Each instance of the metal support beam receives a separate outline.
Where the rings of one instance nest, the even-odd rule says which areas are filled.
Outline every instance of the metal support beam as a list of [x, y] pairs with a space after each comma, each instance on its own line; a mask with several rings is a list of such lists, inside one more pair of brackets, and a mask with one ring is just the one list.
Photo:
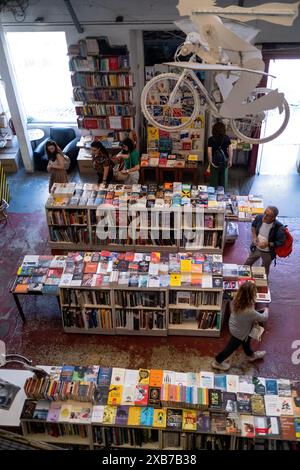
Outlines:
[[72, 5], [70, 0], [64, 0], [64, 2], [69, 13], [71, 17], [78, 32], [78, 33], [82, 34], [84, 31], [84, 30], [79, 21]]

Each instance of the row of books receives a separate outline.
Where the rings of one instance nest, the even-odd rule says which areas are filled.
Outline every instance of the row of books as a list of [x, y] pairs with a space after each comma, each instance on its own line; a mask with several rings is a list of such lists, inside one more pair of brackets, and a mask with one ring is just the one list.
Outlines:
[[192, 164], [196, 165], [199, 160], [199, 156], [196, 154], [180, 154], [180, 151], [176, 154], [170, 154], [161, 152], [158, 157], [152, 157], [147, 154], [142, 154], [141, 158], [140, 167], [150, 167], [173, 168], [178, 168], [191, 167]]
[[61, 395], [65, 383], [70, 383], [69, 389], [73, 390], [72, 384], [77, 383], [84, 385], [91, 383], [95, 384], [93, 400], [94, 405], [123, 405], [160, 406], [184, 408], [208, 408], [214, 411], [241, 412], [258, 415], [278, 416], [283, 415], [300, 417], [300, 381], [295, 380], [255, 377], [242, 375], [224, 374], [205, 371], [187, 373], [156, 369], [139, 369], [111, 368], [96, 366], [79, 366], [65, 365], [51, 367], [48, 376], [40, 379], [34, 378], [27, 379], [24, 388], [26, 394], [29, 398], [42, 399], [63, 400], [69, 397], [65, 393]]
[[263, 197], [256, 195], [246, 195], [248, 196], [240, 195], [229, 195], [226, 199], [226, 218], [235, 220], [246, 221], [251, 221], [254, 215], [261, 214], [264, 212], [264, 208]]
[[63, 211], [58, 210], [48, 211], [48, 225], [71, 225], [76, 224], [85, 225], [88, 223], [87, 216], [87, 212], [83, 210], [73, 210], [69, 211], [61, 210]]
[[110, 73], [92, 74], [85, 74], [81, 72], [76, 72], [71, 78], [72, 82], [72, 86], [80, 86], [84, 88], [95, 88], [110, 87], [115, 88], [124, 87], [126, 88], [133, 87], [133, 78], [131, 74], [127, 73], [120, 73], [116, 74]]
[[103, 58], [93, 56], [85, 57], [71, 57], [69, 63], [69, 67], [70, 71], [89, 72], [94, 72], [101, 71], [105, 72], [112, 71], [129, 70], [129, 56], [127, 55], [125, 56], [119, 56]]
[[201, 311], [197, 312], [197, 314], [195, 310], [188, 310], [188, 306], [186, 310], [178, 310], [172, 307], [169, 314], [170, 318], [170, 325], [183, 325], [189, 326], [191, 330], [195, 330], [194, 324], [196, 324], [198, 329], [200, 330], [215, 329], [219, 331], [221, 326], [221, 313], [216, 311]]
[[77, 119], [79, 129], [90, 129], [113, 130], [121, 130], [132, 129], [134, 126], [134, 122], [133, 117], [115, 116], [109, 116], [105, 118], [99, 118], [85, 117], [80, 116]]
[[[84, 437], [88, 436], [84, 431], [77, 428], [68, 427], [68, 423], [78, 425], [82, 424], [130, 426], [140, 427], [155, 427], [159, 429], [178, 431], [190, 431], [209, 434], [209, 433], [238, 435], [250, 438], [264, 436], [295, 440], [300, 438], [300, 418], [296, 418], [285, 416], [278, 417], [274, 416], [270, 417], [239, 414], [233, 412], [225, 413], [208, 412], [197, 410], [166, 408], [162, 408], [127, 406], [93, 406], [89, 404], [75, 404], [42, 400], [36, 401], [26, 400], [21, 415], [21, 420], [25, 420], [30, 433], [38, 432], [31, 420], [38, 420], [46, 423], [58, 423], [61, 427], [57, 435], [80, 435]], [[51, 426], [44, 426], [44, 431], [51, 430]], [[99, 442], [99, 430], [95, 441]], [[103, 442], [103, 436], [100, 436], [101, 442]]]
[[83, 88], [78, 87], [73, 89], [74, 101], [91, 102], [95, 101], [106, 102], [111, 102], [116, 103], [120, 102], [123, 103], [127, 102], [131, 103], [133, 99], [132, 90], [120, 89], [104, 89], [86, 90]]
[[70, 328], [75, 328], [87, 330], [97, 329], [100, 330], [112, 330], [113, 328], [112, 311], [109, 309], [103, 309], [105, 308], [97, 309], [93, 308], [93, 309], [86, 308], [80, 309], [77, 308], [63, 307], [62, 312], [63, 323], [65, 327]]
[[110, 44], [108, 37], [104, 36], [99, 37], [88, 37], [84, 39], [79, 40], [78, 43], [69, 45], [68, 48], [68, 55], [78, 55], [84, 57], [86, 57], [90, 55], [97, 56], [101, 55], [106, 56], [111, 56], [128, 55], [128, 50], [126, 45], [119, 46]]
[[74, 183], [61, 183], [55, 184], [52, 193], [49, 197], [45, 207], [49, 208], [61, 205], [73, 206], [80, 205], [98, 206], [100, 205], [111, 206], [114, 208], [127, 206], [130, 207], [137, 206], [141, 208], [164, 207], [169, 207], [194, 206], [205, 209], [207, 207], [219, 210], [222, 214], [225, 210], [224, 198], [225, 200], [224, 188], [220, 187], [215, 188], [202, 185], [198, 186], [177, 182], [160, 185], [155, 184], [145, 185], [136, 184], [132, 185], [111, 184], [107, 186], [101, 185]]
[[124, 328], [132, 331], [149, 330], [166, 330], [166, 317], [165, 312], [154, 310], [137, 310], [123, 309], [123, 310], [116, 308], [116, 328]]
[[202, 115], [198, 116], [190, 127], [181, 131], [169, 132], [162, 131], [152, 126], [147, 126], [147, 150], [150, 157], [154, 156], [156, 152], [178, 153], [180, 151], [193, 151], [199, 155], [201, 160], [203, 156], [204, 140], [204, 112]]
[[75, 111], [78, 116], [130, 116], [133, 114], [133, 110], [132, 106], [128, 105], [114, 104], [99, 104], [95, 103], [93, 104], [88, 104], [81, 106], [75, 106]]

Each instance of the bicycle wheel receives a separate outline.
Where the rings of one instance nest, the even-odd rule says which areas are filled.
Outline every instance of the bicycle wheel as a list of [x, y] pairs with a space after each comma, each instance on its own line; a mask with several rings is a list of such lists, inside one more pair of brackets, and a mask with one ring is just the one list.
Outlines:
[[[283, 112], [280, 114], [278, 107], [258, 114], [243, 118], [237, 119], [231, 119], [230, 122], [231, 127], [236, 136], [245, 142], [256, 144], [260, 144], [272, 141], [282, 133], [288, 124], [290, 116], [290, 108], [285, 98], [283, 101]], [[251, 102], [256, 99], [258, 95], [262, 96], [267, 94], [274, 90], [266, 88], [258, 88], [253, 91], [251, 96], [248, 100]], [[268, 135], [265, 135], [267, 119], [272, 116], [275, 125], [268, 131]]]
[[200, 105], [199, 97], [197, 91], [190, 80], [184, 79], [178, 85], [179, 75], [172, 73], [165, 73], [152, 78], [145, 86], [141, 95], [141, 105], [142, 111], [146, 119], [154, 126], [162, 130], [170, 132], [186, 128], [193, 122], [199, 113]]

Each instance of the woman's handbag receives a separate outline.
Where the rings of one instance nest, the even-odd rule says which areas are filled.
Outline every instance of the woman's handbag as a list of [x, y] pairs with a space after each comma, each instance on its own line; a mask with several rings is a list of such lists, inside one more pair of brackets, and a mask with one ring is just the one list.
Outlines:
[[251, 330], [248, 336], [257, 341], [261, 341], [263, 332], [264, 332], [264, 328], [261, 326], [260, 326], [258, 322], [254, 322]]

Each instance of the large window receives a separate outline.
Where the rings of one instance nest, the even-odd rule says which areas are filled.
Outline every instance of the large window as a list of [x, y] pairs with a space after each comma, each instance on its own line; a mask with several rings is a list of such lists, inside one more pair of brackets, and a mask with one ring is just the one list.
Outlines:
[[68, 65], [67, 46], [64, 32], [8, 32], [7, 37], [12, 61], [15, 71], [19, 89], [27, 117], [28, 121], [39, 122], [76, 122], [76, 117], [74, 107], [72, 103], [72, 89], [69, 69]]

